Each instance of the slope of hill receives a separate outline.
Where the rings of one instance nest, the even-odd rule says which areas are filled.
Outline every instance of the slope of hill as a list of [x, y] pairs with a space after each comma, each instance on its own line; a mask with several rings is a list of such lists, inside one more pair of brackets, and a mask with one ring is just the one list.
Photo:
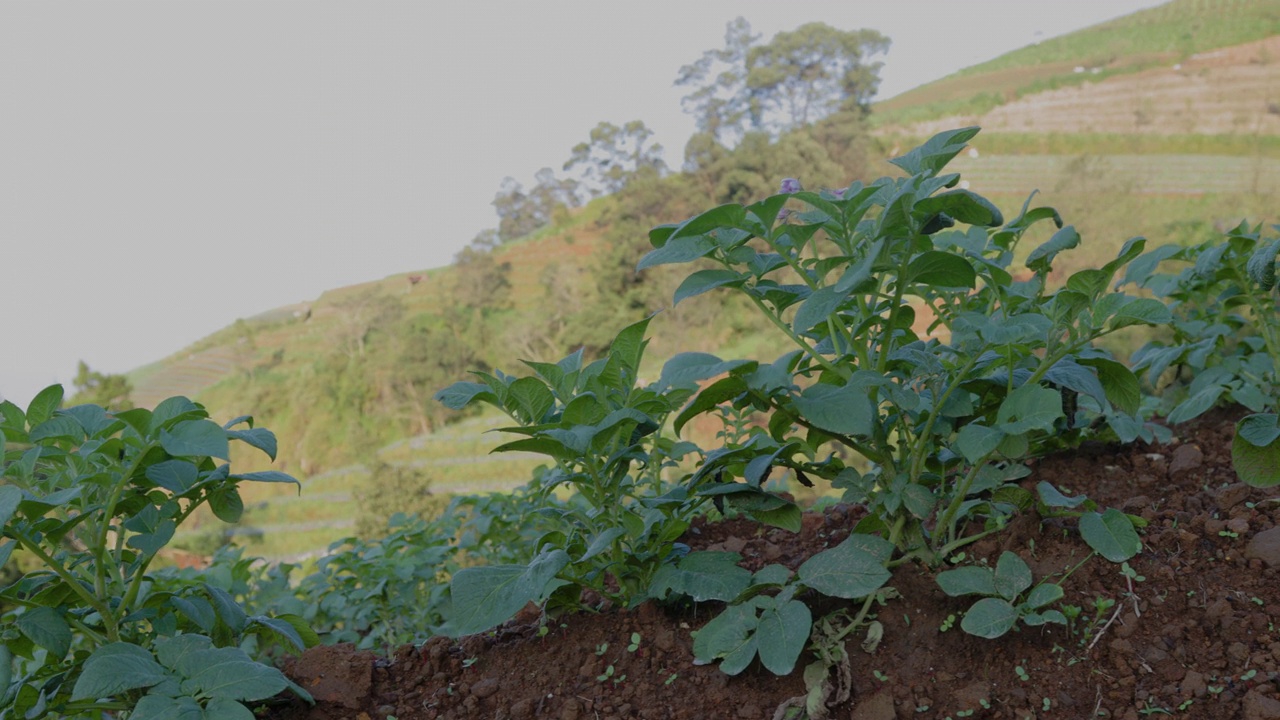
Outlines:
[[[1203, 239], [1215, 227], [1233, 226], [1242, 217], [1274, 220], [1274, 199], [1280, 195], [1280, 0], [1179, 0], [1017, 51], [876, 105], [875, 133], [866, 151], [876, 158], [890, 158], [940, 129], [976, 124], [985, 129], [955, 166], [971, 188], [1011, 211], [1033, 191], [1077, 226], [1095, 258], [1112, 252], [1127, 237], [1143, 233], [1155, 244]], [[607, 326], [610, 318], [647, 312], [630, 294], [636, 283], [623, 274], [618, 284], [575, 295], [567, 291], [595, 268], [635, 263], [616, 243], [620, 233], [642, 245], [649, 215], [618, 211], [623, 200], [607, 196], [532, 236], [493, 249], [490, 259], [504, 270], [509, 301], [486, 316], [441, 327], [441, 309], [466, 293], [485, 294], [456, 267], [406, 273], [328, 292], [305, 306], [282, 308], [245, 319], [171, 357], [130, 374], [141, 403], [173, 394], [189, 394], [209, 404], [217, 418], [257, 413], [262, 424], [282, 432], [281, 457], [286, 470], [312, 478], [303, 500], [277, 495], [279, 488], [255, 489], [245, 521], [268, 534], [256, 552], [275, 557], [303, 555], [350, 531], [351, 497], [372, 489], [368, 465], [376, 460], [424, 470], [444, 492], [510, 487], [526, 480], [535, 460], [485, 457], [497, 439], [462, 443], [450, 427], [405, 429], [389, 447], [355, 447], [386, 436], [371, 432], [357, 404], [336, 415], [348, 400], [332, 397], [325, 413], [281, 398], [285, 382], [305, 382], [326, 367], [361, 362], [368, 328], [360, 319], [370, 298], [391, 299], [399, 314], [422, 322], [403, 326], [445, 340], [483, 334], [489, 357], [554, 359], [556, 342], [528, 337], [550, 295], [564, 292], [565, 311]], [[693, 338], [725, 355], [771, 355], [769, 338], [737, 320], [721, 296], [707, 294], [666, 313], [654, 328], [678, 312], [716, 329]], [[681, 219], [689, 210], [671, 200], [689, 196], [700, 179], [679, 176], [666, 179], [649, 201], [662, 222]], [[311, 444], [345, 445], [331, 462], [301, 452], [303, 434], [328, 432]], [[381, 394], [398, 392], [388, 366], [373, 373]], [[617, 312], [584, 317], [584, 302], [619, 305]], [[497, 418], [472, 418], [474, 432], [497, 425]], [[281, 408], [277, 417], [260, 416], [266, 400]], [[671, 348], [656, 340], [650, 351], [654, 360]], [[889, 173], [887, 164], [847, 173]]]
[[1280, 0], [1174, 0], [1169, 3], [1022, 48], [878, 103], [875, 107], [879, 126], [898, 126], [946, 117], [981, 115], [1001, 105], [1041, 92], [1151, 68], [1173, 66], [1196, 54], [1256, 41], [1280, 34]]

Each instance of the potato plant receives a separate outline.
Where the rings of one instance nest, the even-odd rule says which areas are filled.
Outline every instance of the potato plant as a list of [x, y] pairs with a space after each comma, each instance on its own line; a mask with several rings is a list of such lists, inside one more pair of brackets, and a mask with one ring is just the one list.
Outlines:
[[[1276, 413], [1280, 403], [1280, 377], [1277, 373], [1277, 360], [1280, 356], [1280, 294], [1276, 281], [1276, 264], [1280, 249], [1280, 238], [1263, 238], [1261, 226], [1251, 227], [1244, 222], [1226, 234], [1225, 241], [1209, 241], [1189, 247], [1163, 245], [1134, 260], [1123, 279], [1164, 299], [1172, 310], [1169, 339], [1152, 341], [1133, 354], [1134, 369], [1144, 372], [1152, 388], [1169, 378], [1160, 397], [1160, 408], [1174, 424], [1195, 418], [1222, 401], [1234, 402], [1254, 412], [1238, 422], [1232, 450], [1234, 467], [1242, 480], [1260, 488], [1280, 484], [1280, 422]], [[1163, 264], [1180, 263], [1178, 272], [1156, 272]]]
[[[1079, 440], [1095, 420], [1132, 425], [1141, 401], [1137, 377], [1094, 342], [1127, 326], [1165, 323], [1171, 316], [1162, 301], [1110, 291], [1115, 274], [1143, 251], [1145, 239], [1134, 238], [1103, 268], [1080, 270], [1054, 291], [1047, 281], [1057, 255], [1078, 245], [1081, 237], [1052, 208], [1026, 206], [1011, 222], [984, 198], [956, 186], [960, 177], [943, 169], [979, 129], [969, 128], [940, 134], [893, 162], [907, 174], [833, 192], [787, 191], [749, 206], [726, 205], [650, 233], [654, 249], [640, 263], [640, 269], [673, 262], [712, 265], [692, 273], [676, 291], [674, 302], [713, 290], [743, 293], [794, 349], [771, 363], [729, 362], [707, 355], [677, 355], [663, 371], [681, 389], [712, 379], [674, 419], [677, 433], [693, 417], [727, 403], [769, 414], [767, 427], [755, 427], [748, 441], [710, 454], [692, 480], [713, 476], [720, 482], [697, 491], [759, 505], [763, 481], [775, 468], [801, 479], [824, 478], [870, 511], [856, 531], [881, 533], [901, 552], [895, 562], [914, 557], [933, 565], [968, 543], [1001, 529], [1012, 514], [1036, 501], [1015, 482], [1027, 473], [1021, 461], [1062, 443]], [[1057, 232], [1025, 256], [1026, 276], [1015, 277], [1012, 260], [1026, 231], [1038, 222], [1053, 222]]]
[[25, 411], [10, 402], [0, 403], [0, 524], [3, 528], [0, 565], [17, 552], [34, 559], [36, 566], [0, 592], [10, 610], [0, 631], [0, 719], [91, 715], [130, 709], [133, 720], [205, 713], [224, 718], [252, 718], [243, 702], [268, 698], [288, 688], [305, 698], [310, 697], [276, 669], [254, 661], [237, 646], [247, 636], [265, 636], [299, 652], [316, 639], [299, 617], [249, 616], [221, 586], [149, 571], [153, 560], [196, 509], [207, 504], [221, 521], [236, 522], [244, 508], [237, 487], [244, 481], [298, 483], [281, 472], [234, 473], [227, 462], [230, 441], [242, 442], [275, 458], [274, 434], [242, 416], [222, 426], [211, 421], [203, 407], [182, 397], [168, 399], [152, 410], [136, 409], [112, 414], [96, 404], [61, 408], [63, 388], [54, 385], [38, 394]]

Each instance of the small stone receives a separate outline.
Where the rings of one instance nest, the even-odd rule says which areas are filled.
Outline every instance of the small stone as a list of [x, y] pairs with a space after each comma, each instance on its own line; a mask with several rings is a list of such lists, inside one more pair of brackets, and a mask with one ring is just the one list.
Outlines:
[[1229, 510], [1244, 501], [1252, 491], [1251, 487], [1244, 483], [1234, 483], [1220, 490], [1217, 494], [1217, 503], [1220, 510]]
[[482, 699], [490, 697], [499, 690], [499, 681], [495, 678], [487, 678], [478, 682], [471, 687], [471, 694]]
[[1245, 695], [1242, 703], [1243, 713], [1242, 720], [1273, 720], [1280, 719], [1280, 701], [1266, 696], [1255, 688]]
[[1197, 698], [1203, 698], [1207, 692], [1207, 684], [1205, 676], [1201, 673], [1193, 670], [1188, 670], [1184, 676], [1180, 685], [1180, 689], [1183, 696], [1189, 696]]
[[1243, 535], [1247, 534], [1250, 528], [1248, 520], [1241, 517], [1228, 520], [1226, 529], [1239, 535]]
[[1270, 568], [1280, 567], [1280, 525], [1256, 534], [1249, 542], [1244, 554], [1246, 558], [1263, 560]]
[[1204, 456], [1202, 450], [1196, 445], [1187, 444], [1179, 447], [1174, 451], [1168, 469], [1168, 477], [1175, 478], [1186, 472], [1199, 468], [1203, 463]]
[[510, 716], [518, 720], [525, 718], [533, 717], [533, 701], [526, 699], [514, 703], [509, 709]]

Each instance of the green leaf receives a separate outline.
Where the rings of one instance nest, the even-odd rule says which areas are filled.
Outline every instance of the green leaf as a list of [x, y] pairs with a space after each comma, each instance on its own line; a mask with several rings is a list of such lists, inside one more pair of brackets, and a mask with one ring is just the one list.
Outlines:
[[731, 676], [738, 674], [747, 667], [755, 656], [757, 647], [756, 630], [759, 623], [755, 610], [755, 604], [750, 602], [739, 605], [730, 606], [700, 629], [694, 639], [693, 648], [695, 657], [702, 662], [708, 662], [722, 658], [721, 670]]
[[555, 398], [551, 391], [542, 380], [534, 377], [523, 377], [515, 380], [510, 386], [507, 401], [510, 410], [514, 411], [528, 423], [535, 424], [542, 422], [546, 414], [555, 404]]
[[664, 364], [658, 383], [659, 388], [696, 388], [699, 382], [745, 366], [756, 365], [755, 361], [740, 360], [724, 361], [712, 354], [697, 352], [684, 352], [674, 356]]
[[1031, 252], [1026, 261], [1026, 267], [1036, 273], [1041, 274], [1049, 272], [1053, 261], [1058, 253], [1078, 246], [1080, 242], [1080, 237], [1073, 225], [1067, 225], [1059, 230], [1047, 241]]
[[976, 284], [976, 273], [972, 265], [964, 258], [956, 254], [935, 250], [929, 250], [917, 256], [909, 263], [904, 282], [928, 285], [946, 288], [964, 288], [973, 289]]
[[72, 638], [70, 627], [61, 614], [51, 607], [37, 607], [29, 609], [14, 620], [14, 624], [20, 632], [37, 645], [48, 650], [54, 661], [60, 661], [69, 651]]
[[229, 475], [229, 479], [236, 480], [253, 482], [293, 484], [301, 487], [300, 481], [286, 473], [278, 471], [259, 471], [257, 472], [240, 473]]
[[620, 331], [611, 343], [608, 353], [611, 359], [618, 358], [630, 372], [630, 380], [635, 381], [646, 344], [645, 335], [647, 327], [653, 316], [649, 316], [642, 320], [632, 324]]
[[1018, 618], [1018, 611], [1006, 600], [995, 598], [983, 598], [975, 603], [967, 612], [961, 622], [961, 628], [968, 634], [989, 639], [1000, 637], [1013, 628]]
[[805, 389], [793, 402], [796, 409], [806, 420], [822, 430], [849, 435], [870, 435], [873, 429], [874, 410], [864, 390], [848, 387], [820, 383]]
[[177, 457], [198, 457], [202, 456], [215, 457], [229, 460], [229, 448], [227, 431], [214, 422], [207, 419], [194, 419], [180, 422], [170, 430], [162, 430], [160, 434], [160, 443], [165, 452]]
[[1114, 508], [1109, 508], [1104, 513], [1086, 512], [1080, 516], [1079, 526], [1082, 537], [1091, 548], [1107, 559], [1113, 562], [1123, 562], [1135, 556], [1141, 549], [1141, 541], [1131, 521], [1125, 514]]
[[243, 501], [238, 491], [234, 486], [217, 489], [208, 496], [209, 506], [213, 513], [221, 520], [228, 523], [237, 523], [243, 514], [244, 508]]
[[914, 211], [918, 216], [928, 217], [942, 212], [963, 223], [984, 227], [995, 227], [1004, 223], [1003, 216], [999, 209], [987, 199], [964, 189], [957, 189], [931, 196], [916, 203]]
[[1005, 433], [998, 429], [985, 426], [971, 422], [961, 428], [956, 437], [956, 448], [963, 457], [970, 463], [976, 463], [996, 449], [1005, 436]]
[[[17, 545], [17, 541], [9, 540], [0, 545], [0, 569], [4, 568], [10, 558], [13, 551]], [[4, 687], [4, 683], [0, 683], [0, 687]], [[4, 666], [0, 663], [0, 670]]]
[[636, 268], [637, 272], [653, 267], [665, 264], [675, 264], [686, 263], [704, 257], [716, 249], [717, 245], [713, 240], [705, 236], [692, 237], [672, 238], [664, 245], [651, 251], [641, 258]]
[[688, 596], [697, 603], [710, 600], [731, 601], [751, 584], [752, 573], [736, 564], [741, 558], [737, 553], [706, 551], [690, 552], [676, 564], [665, 564], [654, 574], [649, 591], [651, 597], [664, 600], [670, 592]]
[[204, 582], [202, 588], [214, 607], [220, 620], [231, 629], [233, 633], [239, 634], [243, 631], [247, 622], [247, 615], [244, 610], [227, 591]]
[[163, 427], [168, 427], [174, 425], [178, 419], [190, 419], [208, 416], [200, 406], [183, 396], [174, 396], [161, 401], [151, 413], [149, 430], [153, 432]]
[[0, 528], [2, 528], [7, 524], [22, 501], [24, 497], [23, 491], [17, 487], [12, 485], [0, 485]]
[[971, 594], [976, 594], [989, 596], [997, 594], [993, 571], [989, 568], [973, 566], [966, 566], [940, 572], [936, 577], [936, 583], [948, 596], [955, 597]]
[[800, 601], [792, 600], [777, 607], [766, 607], [761, 615], [756, 633], [757, 649], [763, 665], [776, 675], [783, 676], [790, 674], [800, 654], [804, 649], [812, 629], [812, 616], [808, 607]]
[[[866, 547], [868, 536], [854, 536], [838, 545], [812, 556], [800, 566], [797, 573], [799, 581], [808, 587], [829, 596], [850, 599], [862, 598], [874, 592], [886, 583], [891, 575], [877, 555], [869, 552]], [[854, 542], [853, 537], [861, 537]]]
[[802, 512], [797, 504], [790, 502], [786, 502], [778, 507], [758, 510], [750, 510], [749, 513], [756, 521], [796, 533], [801, 532], [802, 522]]
[[1012, 602], [1018, 595], [1031, 586], [1033, 579], [1029, 566], [1018, 555], [1005, 550], [998, 559], [994, 577], [995, 588], [1000, 596]]
[[51, 385], [40, 391], [31, 401], [26, 412], [26, 420], [29, 424], [33, 428], [53, 417], [53, 412], [61, 406], [64, 394], [63, 386], [59, 385]]
[[1135, 415], [1139, 410], [1142, 396], [1140, 384], [1136, 375], [1125, 364], [1106, 358], [1077, 358], [1077, 362], [1081, 365], [1094, 368], [1101, 384], [1107, 400], [1115, 407], [1126, 414]]
[[451, 410], [460, 410], [466, 407], [474, 401], [480, 401], [487, 402], [495, 406], [500, 404], [497, 397], [486, 384], [473, 382], [459, 381], [436, 393], [433, 398]]
[[182, 682], [181, 689], [188, 694], [212, 698], [243, 701], [259, 700], [271, 697], [283, 691], [289, 685], [284, 676], [279, 670], [253, 661], [237, 648], [212, 648], [191, 653], [188, 664], [197, 669]]
[[1113, 330], [1134, 325], [1164, 325], [1172, 322], [1173, 318], [1168, 306], [1159, 300], [1151, 298], [1135, 298], [1123, 305], [1110, 319], [1108, 323], [1109, 329]]
[[747, 381], [739, 376], [731, 375], [715, 382], [704, 389], [682, 410], [673, 422], [673, 430], [678, 436], [686, 424], [693, 418], [716, 407], [721, 403], [735, 399], [748, 391]]
[[1202, 388], [1179, 403], [1168, 415], [1166, 420], [1171, 423], [1176, 424], [1188, 421], [1197, 417], [1212, 408], [1226, 388], [1221, 385], [1214, 384]]
[[1060, 584], [1054, 583], [1041, 583], [1030, 591], [1022, 604], [1024, 608], [1033, 609], [1040, 608], [1062, 599], [1064, 596], [1064, 591]]
[[176, 495], [180, 495], [186, 492], [199, 482], [199, 474], [197, 466], [188, 460], [173, 459], [150, 465], [145, 472], [146, 478], [157, 485], [172, 492]]
[[980, 132], [980, 128], [975, 126], [938, 133], [920, 146], [899, 157], [889, 160], [892, 164], [902, 169], [909, 175], [925, 173], [933, 176], [966, 147], [966, 143]]
[[1077, 362], [1075, 358], [1067, 357], [1054, 364], [1045, 374], [1045, 379], [1057, 385], [1095, 399], [1101, 407], [1106, 408], [1107, 398], [1104, 387], [1098, 377], [1085, 366]]
[[997, 414], [997, 424], [999, 429], [1010, 435], [1018, 435], [1034, 430], [1052, 430], [1054, 421], [1063, 417], [1060, 394], [1054, 391], [1034, 384], [1026, 384], [1011, 392], [1001, 404]]
[[1276, 259], [1280, 251], [1280, 238], [1268, 244], [1259, 244], [1247, 262], [1246, 266], [1247, 272], [1252, 280], [1260, 286], [1263, 291], [1270, 291], [1276, 284]]
[[793, 320], [793, 330], [798, 334], [804, 334], [818, 324], [826, 321], [834, 311], [838, 309], [848, 296], [848, 292], [842, 292], [835, 287], [829, 286], [820, 288], [808, 296], [799, 308]]
[[277, 439], [273, 432], [265, 428], [251, 428], [246, 430], [228, 430], [227, 435], [229, 439], [239, 440], [261, 451], [274, 461], [277, 454]]
[[1276, 414], [1256, 414], [1245, 417], [1238, 422], [1232, 444], [1232, 456], [1233, 466], [1239, 478], [1252, 487], [1267, 488], [1280, 485], [1280, 423]]
[[1036, 486], [1042, 503], [1048, 507], [1057, 507], [1072, 508], [1079, 505], [1089, 498], [1085, 495], [1081, 495], [1073, 497], [1068, 497], [1047, 481], [1041, 481]]
[[746, 276], [741, 273], [726, 269], [707, 269], [698, 271], [688, 276], [675, 291], [673, 297], [673, 306], [677, 305], [684, 300], [704, 293], [716, 288], [741, 284]]
[[509, 565], [498, 565], [464, 568], [454, 574], [451, 583], [453, 615], [449, 622], [449, 630], [454, 637], [484, 631], [507, 620], [527, 604], [541, 597], [549, 584], [559, 571], [567, 565], [571, 558], [561, 549], [550, 549], [542, 552], [527, 566]]
[[49, 439], [67, 439], [73, 442], [81, 442], [85, 436], [82, 426], [74, 418], [66, 416], [55, 416], [33, 427], [30, 432], [29, 439], [34, 443]]
[[146, 649], [131, 643], [115, 642], [98, 647], [85, 661], [81, 673], [72, 690], [71, 701], [114, 697], [130, 690], [154, 686], [170, 677]]

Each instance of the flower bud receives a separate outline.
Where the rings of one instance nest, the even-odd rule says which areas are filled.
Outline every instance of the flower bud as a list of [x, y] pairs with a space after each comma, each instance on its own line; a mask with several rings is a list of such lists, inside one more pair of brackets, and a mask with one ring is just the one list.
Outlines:
[[793, 193], [801, 191], [802, 189], [800, 182], [794, 178], [785, 178], [781, 184], [781, 193]]

